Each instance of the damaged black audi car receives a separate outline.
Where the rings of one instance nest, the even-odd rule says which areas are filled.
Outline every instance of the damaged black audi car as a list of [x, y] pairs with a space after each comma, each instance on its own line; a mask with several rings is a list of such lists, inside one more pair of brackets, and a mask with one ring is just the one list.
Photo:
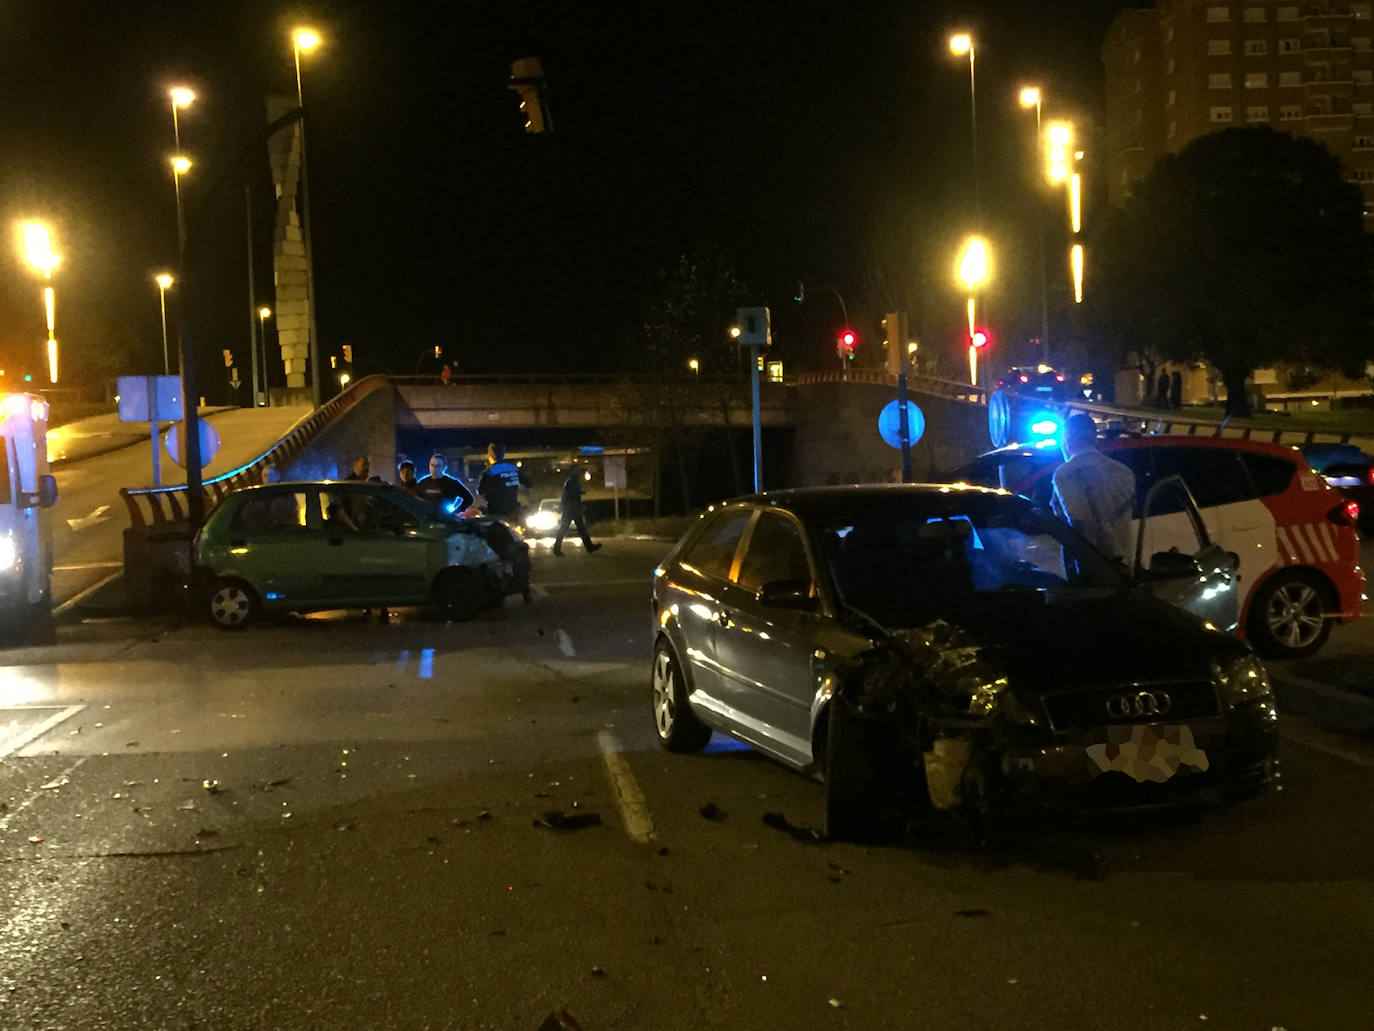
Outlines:
[[1201, 616], [1188, 600], [1222, 592], [1232, 568], [1172, 553], [1133, 575], [1098, 551], [1061, 520], [1024, 498], [1001, 491], [958, 485], [894, 485], [796, 489], [742, 498], [708, 510], [654, 572], [652, 709], [659, 740], [670, 751], [696, 751], [718, 730], [826, 782], [827, 833], [833, 837], [859, 836], [895, 807], [997, 815], [1026, 802], [1093, 810], [1218, 802], [1264, 788], [1277, 776], [1277, 713], [1266, 672], [1245, 644]]

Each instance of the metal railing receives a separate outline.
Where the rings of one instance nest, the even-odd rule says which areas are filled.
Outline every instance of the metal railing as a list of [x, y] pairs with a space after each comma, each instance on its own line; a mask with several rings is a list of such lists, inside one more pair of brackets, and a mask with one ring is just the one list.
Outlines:
[[[267, 482], [270, 471], [282, 472], [289, 467], [317, 435], [375, 391], [391, 387], [391, 379], [379, 376], [369, 376], [357, 382], [296, 423], [282, 438], [256, 459], [238, 468], [205, 480], [202, 487], [203, 511], [207, 511], [225, 495], [234, 490]], [[120, 494], [129, 512], [130, 526], [135, 529], [161, 524], [189, 521], [191, 510], [189, 492], [185, 485], [167, 487], [120, 488]]]

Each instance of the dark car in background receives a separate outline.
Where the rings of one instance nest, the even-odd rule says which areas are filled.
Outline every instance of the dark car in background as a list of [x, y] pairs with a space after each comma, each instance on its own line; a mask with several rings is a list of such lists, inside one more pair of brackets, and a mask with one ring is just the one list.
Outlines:
[[1299, 447], [1312, 469], [1324, 479], [1327, 484], [1359, 505], [1359, 528], [1362, 534], [1374, 533], [1374, 458], [1356, 445], [1337, 443], [1310, 443]]
[[1018, 395], [1034, 397], [1047, 401], [1063, 401], [1069, 396], [1069, 389], [1066, 374], [1044, 363], [1010, 367], [995, 385], [994, 389], [1002, 389]]
[[[1219, 800], [1266, 784], [1274, 772], [1277, 716], [1265, 671], [1245, 643], [1151, 595], [1152, 582], [1136, 583], [1062, 521], [1020, 496], [967, 486], [891, 485], [800, 489], [745, 497], [708, 510], [654, 572], [652, 710], [659, 740], [670, 751], [701, 750], [714, 730], [726, 733], [797, 769], [822, 776], [826, 784], [827, 830], [836, 836], [864, 833], [893, 800], [922, 810], [991, 809], [1025, 800], [1090, 808], [1125, 808]], [[1171, 573], [1200, 592], [1216, 588], [1216, 572], [1180, 560]]]
[[224, 496], [195, 538], [196, 572], [211, 620], [223, 629], [240, 629], [264, 612], [299, 612], [387, 606], [434, 606], [451, 619], [470, 619], [514, 593], [529, 597], [529, 547], [498, 519], [457, 519], [404, 491], [380, 482], [284, 482], [241, 489]]

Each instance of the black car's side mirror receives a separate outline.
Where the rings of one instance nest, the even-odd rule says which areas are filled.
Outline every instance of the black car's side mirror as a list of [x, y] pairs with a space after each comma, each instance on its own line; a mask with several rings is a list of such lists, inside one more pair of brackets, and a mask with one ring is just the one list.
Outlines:
[[1145, 577], [1152, 580], [1163, 579], [1172, 579], [1198, 576], [1201, 570], [1194, 556], [1178, 551], [1156, 552], [1151, 558], [1148, 568], [1142, 572]]
[[787, 579], [785, 580], [771, 581], [762, 585], [756, 593], [756, 601], [764, 606], [805, 611], [815, 611], [819, 600], [813, 596], [810, 581], [805, 579]]

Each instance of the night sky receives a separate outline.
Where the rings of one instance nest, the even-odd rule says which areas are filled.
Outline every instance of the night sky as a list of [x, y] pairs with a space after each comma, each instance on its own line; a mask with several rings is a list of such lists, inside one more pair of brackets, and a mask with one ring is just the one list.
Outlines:
[[[1092, 0], [798, 3], [334, 2], [298, 6], [249, 0], [168, 3], [10, 0], [0, 6], [4, 105], [0, 105], [0, 203], [8, 225], [36, 215], [53, 223], [63, 263], [55, 275], [65, 383], [94, 382], [119, 373], [161, 371], [161, 345], [154, 271], [176, 263], [175, 205], [167, 159], [174, 147], [166, 87], [184, 81], [200, 95], [183, 117], [183, 148], [198, 164], [184, 182], [193, 286], [186, 321], [202, 365], [202, 394], [217, 390], [225, 347], [246, 354], [250, 324], [244, 187], [254, 191], [258, 303], [270, 303], [272, 202], [263, 132], [265, 95], [294, 92], [288, 29], [309, 22], [326, 40], [304, 67], [319, 326], [325, 354], [351, 342], [359, 370], [413, 371], [418, 356], [440, 343], [465, 372], [597, 371], [628, 367], [657, 272], [699, 247], [724, 248], [756, 295], [739, 300], [773, 306], [778, 350], [793, 370], [832, 366], [839, 307], [822, 291], [793, 303], [796, 280], [839, 288], [863, 342], [876, 347], [882, 311], [901, 304], [926, 351], [956, 363], [961, 305], [951, 286], [958, 242], [973, 226], [967, 62], [946, 53], [947, 33], [967, 26], [977, 35], [978, 141], [984, 233], [993, 241], [998, 275], [986, 298], [994, 340], [1008, 357], [1039, 325], [1039, 264], [1034, 258], [1033, 120], [1015, 102], [1023, 80], [1045, 85], [1048, 115], [1072, 115], [1091, 133], [1101, 120], [1101, 43], [1113, 15], [1130, 4]], [[0, 283], [0, 368], [38, 370], [44, 334], [40, 284], [12, 243]], [[530, 54], [544, 61], [556, 132], [528, 136], [507, 83], [510, 61]]]

